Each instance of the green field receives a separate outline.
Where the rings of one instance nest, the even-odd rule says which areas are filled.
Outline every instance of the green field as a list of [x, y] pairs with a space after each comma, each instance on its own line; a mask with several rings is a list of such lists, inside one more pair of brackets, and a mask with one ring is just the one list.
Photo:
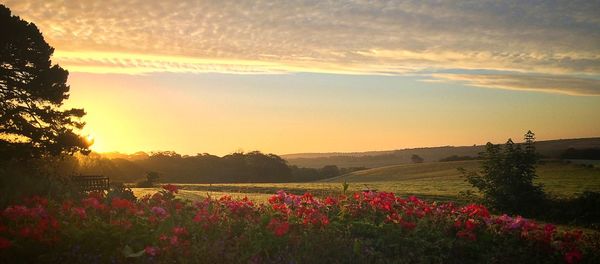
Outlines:
[[[318, 196], [341, 193], [344, 180], [349, 183], [349, 192], [360, 191], [365, 189], [392, 192], [402, 195], [415, 195], [426, 199], [445, 200], [456, 200], [459, 191], [469, 190], [470, 186], [463, 179], [457, 168], [462, 167], [468, 170], [476, 170], [479, 166], [479, 161], [459, 161], [455, 162], [441, 162], [397, 165], [360, 171], [319, 182], [301, 183], [268, 183], [246, 184], [179, 184], [182, 188], [180, 196], [193, 200], [197, 200], [207, 196], [218, 197], [227, 194], [236, 197], [248, 196], [251, 200], [262, 201], [269, 196], [279, 190], [284, 190], [298, 194], [310, 192]], [[538, 166], [537, 171], [539, 177], [537, 182], [543, 184], [546, 191], [554, 196], [567, 197], [579, 194], [585, 191], [600, 191], [600, 168], [591, 168], [576, 164], [569, 164], [558, 162], [546, 162]], [[155, 192], [157, 188], [134, 188], [135, 195], [140, 196]]]

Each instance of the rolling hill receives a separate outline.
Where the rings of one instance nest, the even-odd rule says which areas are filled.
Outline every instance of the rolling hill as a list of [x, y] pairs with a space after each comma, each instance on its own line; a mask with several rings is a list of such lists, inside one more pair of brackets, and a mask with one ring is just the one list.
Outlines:
[[[340, 183], [346, 181], [351, 184], [363, 186], [380, 190], [392, 190], [404, 193], [448, 195], [455, 195], [460, 191], [472, 188], [464, 180], [461, 173], [456, 169], [461, 167], [470, 170], [478, 170], [480, 162], [476, 161], [457, 161], [455, 162], [437, 162], [414, 164], [404, 164], [377, 168], [360, 171], [321, 181], [325, 183]], [[594, 167], [587, 167], [580, 164], [567, 163], [558, 161], [544, 161], [537, 168], [538, 177], [537, 182], [543, 184], [545, 189], [551, 193], [560, 196], [568, 196], [586, 191], [600, 191], [600, 168]]]
[[[484, 150], [485, 145], [475, 145], [473, 146], [448, 146], [425, 148], [418, 148], [387, 151], [366, 152], [360, 153], [318, 153], [298, 154], [282, 155], [283, 158], [287, 160], [290, 165], [295, 165], [301, 167], [320, 168], [326, 165], [336, 165], [339, 167], [363, 167], [374, 168], [394, 165], [411, 163], [411, 157], [414, 153], [425, 159], [425, 162], [435, 162], [447, 157], [454, 155], [475, 157]], [[600, 138], [583, 138], [581, 139], [565, 139], [541, 141], [536, 142], [537, 151], [546, 158], [557, 158], [566, 150], [570, 148], [580, 149], [591, 148], [600, 148]]]

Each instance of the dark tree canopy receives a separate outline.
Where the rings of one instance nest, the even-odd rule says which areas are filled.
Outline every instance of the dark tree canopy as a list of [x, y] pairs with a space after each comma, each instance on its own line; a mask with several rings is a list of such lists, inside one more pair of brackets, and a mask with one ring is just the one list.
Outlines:
[[84, 123], [79, 120], [85, 115], [84, 109], [61, 109], [64, 100], [69, 98], [69, 87], [67, 83], [68, 72], [50, 60], [54, 50], [44, 39], [41, 33], [35, 25], [12, 15], [10, 10], [1, 4], [0, 6], [0, 159], [37, 157], [50, 154], [55, 155], [63, 153], [71, 154], [79, 151], [88, 152], [89, 143], [75, 132], [83, 128]]

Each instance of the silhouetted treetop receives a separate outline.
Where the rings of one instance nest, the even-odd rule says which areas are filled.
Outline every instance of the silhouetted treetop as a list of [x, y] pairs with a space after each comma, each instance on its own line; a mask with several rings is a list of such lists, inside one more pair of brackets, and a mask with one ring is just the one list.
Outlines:
[[67, 83], [68, 72], [57, 65], [52, 65], [50, 58], [55, 50], [44, 40], [41, 33], [35, 25], [21, 19], [17, 16], [11, 15], [11, 11], [3, 5], [0, 6], [0, 158], [23, 158], [40, 156], [48, 154], [54, 155], [62, 153], [71, 154], [78, 151], [88, 152], [89, 144], [75, 132], [83, 128], [84, 123], [79, 120], [85, 115], [84, 109], [61, 109], [64, 100], [69, 98], [69, 87]]

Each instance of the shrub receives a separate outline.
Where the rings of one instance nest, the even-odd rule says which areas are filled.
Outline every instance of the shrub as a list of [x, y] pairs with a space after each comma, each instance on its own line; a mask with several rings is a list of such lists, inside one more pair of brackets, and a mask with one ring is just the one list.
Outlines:
[[158, 183], [160, 174], [156, 172], [147, 172], [146, 176], [147, 178], [146, 180], [138, 182], [136, 185], [139, 188], [150, 188], [154, 187], [156, 183]]
[[531, 215], [535, 214], [540, 207], [545, 201], [544, 193], [541, 185], [536, 185], [532, 182], [537, 176], [535, 170], [535, 166], [538, 158], [535, 152], [534, 141], [534, 135], [530, 130], [526, 135], [524, 147], [514, 143], [509, 139], [503, 148], [498, 145], [487, 143], [486, 150], [482, 155], [483, 160], [481, 172], [468, 172], [463, 169], [461, 169], [467, 180], [471, 185], [479, 190], [483, 196], [484, 203], [496, 210], [513, 213], [517, 213]]
[[538, 218], [545, 220], [576, 225], [580, 225], [595, 229], [600, 230], [600, 192], [585, 192], [578, 196], [573, 198], [558, 198], [550, 199], [545, 210], [544, 214], [540, 214]]
[[125, 199], [127, 200], [134, 201], [137, 199], [132, 190], [124, 185], [123, 183], [117, 182], [113, 182], [115, 183], [111, 183], [110, 189], [107, 194], [108, 199], [110, 199], [114, 197], [119, 198]]

